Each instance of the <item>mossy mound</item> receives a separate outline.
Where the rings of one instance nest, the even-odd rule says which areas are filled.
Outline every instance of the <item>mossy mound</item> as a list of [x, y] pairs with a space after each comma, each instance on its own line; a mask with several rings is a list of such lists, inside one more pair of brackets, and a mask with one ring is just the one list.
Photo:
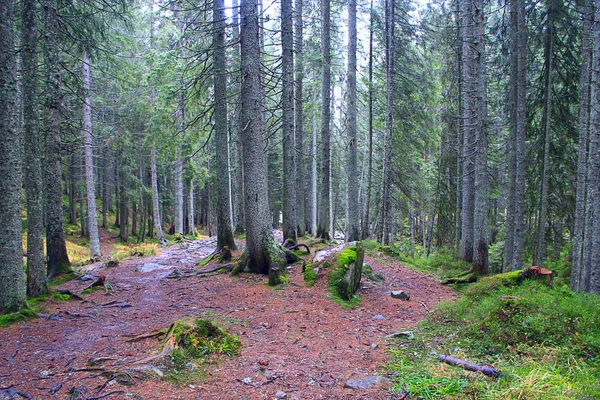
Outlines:
[[304, 280], [305, 284], [307, 287], [311, 287], [318, 281], [319, 277], [319, 276], [316, 272], [313, 266], [313, 264], [309, 264], [305, 266], [304, 271]]
[[347, 247], [335, 256], [334, 265], [336, 266], [329, 272], [329, 286], [334, 298], [338, 298], [346, 302], [350, 302], [353, 298], [360, 285], [364, 255], [364, 250], [360, 245]]
[[178, 382], [189, 382], [203, 375], [203, 365], [214, 361], [214, 357], [236, 355], [241, 347], [241, 343], [239, 339], [216, 325], [211, 320], [186, 318], [174, 322], [166, 332], [164, 343], [165, 348], [172, 348], [171, 358], [167, 365], [168, 369], [167, 378]]

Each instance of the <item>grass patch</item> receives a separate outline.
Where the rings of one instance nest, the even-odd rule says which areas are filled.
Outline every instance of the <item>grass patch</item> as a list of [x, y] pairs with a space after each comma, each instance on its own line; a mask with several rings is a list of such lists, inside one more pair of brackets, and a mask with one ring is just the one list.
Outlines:
[[[553, 290], [541, 282], [525, 280], [519, 283], [506, 277], [499, 279], [487, 278], [467, 288], [459, 300], [443, 303], [415, 330], [415, 340], [405, 341], [394, 347], [388, 368], [394, 375], [392, 389], [395, 393], [409, 392], [412, 398], [435, 399], [567, 399], [600, 398], [600, 299], [596, 295], [572, 293], [565, 285]], [[479, 364], [490, 365], [504, 373], [500, 379], [490, 378], [439, 362], [435, 353], [444, 353]]]
[[154, 255], [158, 253], [158, 245], [155, 243], [124, 244], [123, 244], [115, 243], [115, 250], [111, 254], [111, 259], [118, 262], [131, 257], [141, 257], [150, 255]]
[[65, 274], [61, 274], [53, 278], [49, 281], [48, 282], [48, 287], [50, 288], [54, 288], [74, 279], [75, 279], [75, 274], [72, 272]]

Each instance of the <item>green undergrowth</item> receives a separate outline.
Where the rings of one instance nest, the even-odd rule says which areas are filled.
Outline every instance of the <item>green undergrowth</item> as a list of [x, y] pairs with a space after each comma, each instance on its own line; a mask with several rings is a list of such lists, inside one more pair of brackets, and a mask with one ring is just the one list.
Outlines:
[[176, 383], [186, 384], [198, 381], [205, 375], [205, 366], [218, 363], [223, 356], [233, 356], [237, 355], [241, 346], [240, 340], [235, 336], [227, 332], [209, 319], [201, 319], [185, 318], [172, 324], [166, 334], [167, 340], [173, 340], [174, 349], [167, 365], [166, 379]]
[[319, 277], [317, 273], [315, 271], [312, 263], [310, 263], [305, 266], [304, 273], [304, 281], [306, 286], [308, 287], [312, 287], [318, 281]]
[[51, 299], [56, 302], [64, 302], [69, 300], [71, 296], [67, 294], [52, 293], [26, 299], [27, 301], [27, 306], [16, 312], [6, 314], [0, 316], [0, 327], [7, 327], [15, 323], [29, 321], [38, 317], [38, 313], [46, 311], [48, 299]]
[[348, 283], [345, 278], [345, 275], [350, 265], [356, 261], [357, 257], [357, 246], [348, 246], [336, 255], [334, 259], [333, 265], [330, 269], [328, 276], [328, 286], [331, 292], [333, 299], [339, 304], [348, 308], [356, 308], [360, 303], [360, 297], [353, 295], [348, 295]]
[[[467, 287], [458, 300], [441, 304], [416, 328], [414, 339], [397, 342], [391, 351], [392, 357], [388, 367], [393, 376], [392, 390], [397, 393], [410, 393], [410, 398], [435, 399], [587, 399], [600, 398], [600, 300], [597, 295], [572, 293], [565, 285], [551, 289], [543, 282], [526, 280], [520, 281], [510, 274], [501, 278], [486, 278]], [[489, 365], [501, 371], [504, 375], [499, 378], [491, 378], [439, 362], [436, 357], [439, 353], [450, 355], [478, 364]]]

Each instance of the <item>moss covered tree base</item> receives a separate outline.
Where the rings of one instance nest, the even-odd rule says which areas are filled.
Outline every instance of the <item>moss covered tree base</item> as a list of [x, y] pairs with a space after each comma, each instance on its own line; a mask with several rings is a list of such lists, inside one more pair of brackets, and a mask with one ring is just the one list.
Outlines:
[[260, 262], [252, 258], [247, 248], [235, 263], [232, 269], [232, 275], [236, 275], [242, 272], [248, 272], [259, 273], [269, 275], [269, 285], [274, 286], [282, 283], [282, 278], [285, 274], [287, 264], [298, 262], [301, 258], [272, 239], [266, 238], [264, 246], [265, 253]]

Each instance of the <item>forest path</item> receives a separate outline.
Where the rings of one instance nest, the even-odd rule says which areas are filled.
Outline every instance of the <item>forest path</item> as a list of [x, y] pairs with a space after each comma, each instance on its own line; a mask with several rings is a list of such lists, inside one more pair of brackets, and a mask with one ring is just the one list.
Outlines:
[[[103, 289], [84, 295], [86, 301], [48, 302], [50, 316], [0, 330], [0, 387], [13, 386], [37, 398], [68, 398], [68, 388], [83, 388], [82, 398], [93, 398], [115, 392], [107, 398], [180, 399], [273, 399], [278, 391], [286, 393], [287, 399], [391, 399], [382, 387], [356, 391], [343, 387], [347, 379], [382, 373], [381, 366], [386, 360], [386, 335], [414, 327], [440, 301], [455, 297], [453, 290], [440, 285], [430, 276], [409, 269], [388, 258], [365, 256], [365, 262], [386, 279], [381, 282], [363, 281], [360, 306], [355, 309], [343, 308], [331, 299], [324, 273], [313, 288], [304, 287], [301, 264], [289, 267], [289, 284], [275, 289], [266, 285], [268, 277], [248, 274], [232, 277], [227, 274], [216, 274], [184, 279], [167, 279], [174, 269], [184, 273], [196, 270], [198, 261], [211, 253], [215, 245], [214, 238], [178, 244], [162, 250], [158, 255], [129, 259], [112, 268], [101, 268], [100, 262], [91, 266], [94, 273], [105, 276], [112, 289], [107, 295]], [[130, 337], [166, 327], [179, 317], [211, 317], [239, 337], [243, 345], [240, 355], [207, 366], [206, 375], [201, 381], [186, 385], [176, 385], [160, 379], [135, 379], [132, 387], [123, 386], [114, 380], [97, 391], [109, 378], [87, 367], [89, 359], [107, 357], [107, 364], [120, 360], [140, 359], [158, 352], [161, 345], [155, 337], [131, 343]], [[410, 292], [411, 299], [406, 301], [390, 298], [390, 289]], [[60, 288], [80, 291], [88, 282], [70, 281]], [[63, 386], [55, 395], [49, 394], [60, 382]]]

